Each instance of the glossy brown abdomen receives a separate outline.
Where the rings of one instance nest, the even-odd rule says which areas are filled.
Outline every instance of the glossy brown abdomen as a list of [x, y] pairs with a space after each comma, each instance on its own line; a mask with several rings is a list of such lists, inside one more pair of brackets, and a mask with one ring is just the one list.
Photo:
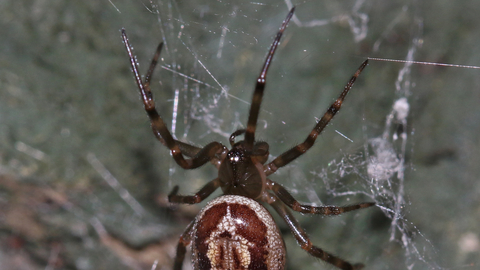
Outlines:
[[194, 270], [205, 270], [209, 269], [216, 270], [280, 270], [285, 268], [285, 249], [283, 241], [275, 222], [268, 211], [256, 201], [246, 197], [233, 195], [224, 195], [213, 200], [197, 215], [193, 231], [193, 242], [192, 249]]

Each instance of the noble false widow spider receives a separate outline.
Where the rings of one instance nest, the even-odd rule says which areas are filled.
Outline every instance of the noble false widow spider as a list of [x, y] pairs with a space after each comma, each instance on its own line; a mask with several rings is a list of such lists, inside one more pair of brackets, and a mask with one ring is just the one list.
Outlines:
[[[329, 108], [304, 141], [267, 163], [269, 155], [269, 144], [255, 141], [255, 133], [266, 80], [266, 76], [274, 54], [283, 33], [294, 12], [293, 7], [280, 28], [271, 46], [256, 84], [252, 100], [246, 129], [237, 130], [231, 134], [229, 141], [231, 147], [230, 151], [220, 142], [213, 142], [201, 148], [176, 140], [172, 135], [156, 109], [150, 88], [150, 84], [163, 44], [159, 44], [145, 78], [142, 81], [134, 54], [124, 29], [122, 29], [122, 37], [127, 50], [135, 79], [154, 134], [159, 141], [171, 150], [171, 154], [178, 165], [184, 169], [195, 169], [210, 161], [218, 170], [218, 177], [205, 184], [195, 195], [189, 196], [178, 195], [178, 186], [174, 187], [168, 198], [171, 203], [195, 204], [200, 203], [220, 187], [224, 194], [208, 203], [188, 226], [179, 241], [174, 266], [174, 270], [181, 270], [188, 245], [192, 244], [192, 253], [194, 269], [284, 269], [286, 259], [284, 242], [274, 221], [269, 213], [259, 202], [269, 204], [286, 222], [301, 248], [313, 256], [344, 270], [363, 268], [362, 264], [352, 264], [331, 254], [312, 244], [307, 235], [289, 209], [297, 212], [330, 216], [373, 206], [373, 201], [346, 206], [312, 206], [299, 203], [285, 188], [267, 177], [303, 154], [312, 147], [316, 139], [341, 107], [345, 97], [368, 62], [364, 61], [347, 84], [341, 94]], [[238, 135], [244, 135], [244, 141], [234, 142]]]

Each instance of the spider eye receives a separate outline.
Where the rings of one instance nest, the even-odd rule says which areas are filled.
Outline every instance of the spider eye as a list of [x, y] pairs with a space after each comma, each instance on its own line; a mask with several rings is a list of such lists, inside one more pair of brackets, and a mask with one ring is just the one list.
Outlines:
[[249, 166], [251, 162], [248, 162], [248, 158], [247, 158], [243, 149], [238, 149], [234, 148], [227, 154], [227, 158], [226, 167], [231, 173], [233, 186], [236, 187], [242, 182], [242, 179], [248, 178], [248, 174], [250, 166]]
[[240, 157], [236, 156], [230, 156], [229, 159], [231, 163], [236, 163], [240, 161]]

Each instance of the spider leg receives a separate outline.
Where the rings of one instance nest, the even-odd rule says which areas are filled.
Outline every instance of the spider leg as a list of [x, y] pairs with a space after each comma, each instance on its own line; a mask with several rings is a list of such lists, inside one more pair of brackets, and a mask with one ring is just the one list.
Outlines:
[[220, 185], [221, 181], [217, 178], [204, 185], [195, 195], [189, 196], [187, 196], [177, 195], [179, 188], [178, 186], [175, 186], [171, 192], [168, 196], [169, 202], [174, 203], [192, 204], [196, 204], [201, 202], [214, 192]]
[[[154, 57], [152, 58], [150, 66], [145, 77], [144, 87], [149, 90], [150, 88], [150, 82], [155, 68], [158, 62], [158, 59], [163, 46], [163, 42], [161, 42], [157, 47]], [[190, 157], [193, 157], [199, 152], [203, 149], [177, 140], [175, 140], [176, 143], [179, 147], [183, 155]], [[166, 145], [165, 140], [164, 142], [163, 138], [159, 138], [159, 139], [162, 143], [162, 144]]]
[[241, 129], [237, 130], [230, 135], [229, 142], [231, 147], [233, 147], [235, 143], [235, 138], [240, 135], [245, 133], [247, 131], [244, 129]]
[[[158, 62], [158, 59], [163, 46], [163, 42], [158, 45], [154, 56], [151, 61], [151, 63], [148, 70], [146, 75], [145, 76], [144, 89], [145, 87], [148, 91], [150, 88], [150, 82], [155, 68]], [[182, 153], [183, 154], [189, 157], [194, 157], [202, 148], [197, 147], [177, 140], [175, 140], [176, 143], [179, 147]], [[159, 139], [162, 143], [162, 144], [166, 145], [164, 139], [160, 137]], [[127, 41], [128, 43], [128, 38]]]
[[261, 198], [265, 201], [271, 205], [274, 209], [283, 219], [286, 222], [301, 248], [308, 252], [311, 255], [335, 266], [343, 270], [355, 270], [363, 268], [363, 264], [357, 264], [353, 265], [348, 262], [325, 251], [318, 247], [313, 245], [309, 239], [306, 233], [292, 214], [288, 209], [277, 196], [268, 193], [267, 198]]
[[[149, 90], [150, 90], [150, 84], [151, 78], [153, 74], [155, 68], [158, 62], [158, 59], [163, 46], [163, 42], [160, 42], [155, 52], [154, 56], [151, 61], [149, 68], [145, 77], [144, 87]], [[125, 31], [122, 31], [122, 35], [124, 32]], [[126, 32], [125, 35], [126, 37]], [[138, 65], [137, 68], [138, 70]]]
[[[153, 58], [145, 79], [145, 82], [142, 81], [134, 54], [125, 31], [125, 29], [122, 29], [122, 37], [125, 44], [137, 85], [140, 92], [144, 107], [150, 119], [152, 130], [158, 140], [169, 148], [174, 159], [178, 165], [185, 169], [193, 169], [198, 167], [213, 159], [221, 159], [220, 156], [224, 153], [226, 148], [220, 143], [216, 142], [212, 142], [200, 150], [193, 146], [184, 143], [180, 143], [174, 139], [163, 120], [155, 108], [155, 104], [152, 93], [149, 86], [151, 78], [159, 57], [162, 46], [162, 43], [160, 43]], [[187, 160], [183, 157], [182, 148], [187, 151], [186, 156], [195, 155]]]
[[191, 145], [187, 143], [182, 142], [178, 140], [175, 140], [176, 143], [180, 149], [183, 155], [190, 157], [195, 157], [202, 149], [202, 148]]
[[329, 108], [325, 113], [321, 119], [315, 126], [311, 132], [307, 137], [304, 142], [297, 145], [291, 149], [283, 153], [266, 166], [264, 166], [265, 172], [267, 176], [275, 172], [277, 169], [286, 165], [303, 154], [312, 147], [316, 140], [318, 136], [328, 124], [330, 121], [340, 109], [343, 102], [346, 96], [357, 78], [363, 70], [368, 64], [368, 60], [365, 60], [355, 73], [351, 78], [340, 95], [337, 99]]
[[298, 212], [310, 214], [316, 214], [329, 216], [332, 215], [338, 215], [347, 212], [364, 208], [370, 207], [376, 204], [373, 202], [366, 202], [352, 205], [344, 206], [332, 206], [334, 205], [326, 206], [313, 206], [309, 205], [301, 204], [283, 187], [279, 184], [267, 178], [267, 187], [274, 192], [277, 197], [281, 199], [281, 201], [293, 210]]
[[175, 260], [173, 269], [176, 270], [182, 270], [183, 262], [185, 257], [186, 251], [186, 247], [191, 243], [192, 239], [192, 230], [194, 225], [194, 221], [192, 221], [187, 227], [186, 229], [181, 236], [178, 243], [177, 247]]
[[283, 33], [288, 23], [293, 15], [295, 8], [292, 8], [286, 18], [283, 22], [278, 33], [271, 46], [263, 67], [261, 72], [257, 80], [256, 86], [254, 92], [250, 109], [246, 132], [245, 133], [245, 141], [246, 149], [251, 150], [253, 146], [255, 139], [255, 133], [257, 121], [265, 87], [266, 78], [267, 72], [271, 63], [272, 59], [280, 40]]

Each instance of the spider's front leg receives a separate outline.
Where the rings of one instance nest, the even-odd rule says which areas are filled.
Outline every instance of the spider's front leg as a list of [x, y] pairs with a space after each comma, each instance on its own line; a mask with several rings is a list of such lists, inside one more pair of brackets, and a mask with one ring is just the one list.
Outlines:
[[285, 19], [282, 24], [271, 46], [263, 67], [257, 80], [257, 81], [252, 99], [247, 125], [245, 133], [245, 146], [247, 150], [252, 150], [255, 142], [255, 134], [257, 122], [260, 110], [260, 106], [262, 102], [263, 95], [265, 88], [266, 79], [268, 70], [272, 61], [273, 57], [282, 36], [287, 26], [295, 11], [295, 6], [290, 11]]
[[357, 78], [368, 64], [368, 60], [365, 60], [360, 66], [345, 86], [344, 89], [337, 99], [331, 105], [304, 141], [304, 142], [299, 144], [287, 151], [283, 153], [268, 164], [264, 166], [264, 170], [267, 176], [273, 174], [277, 169], [286, 165], [297, 158], [302, 155], [310, 149], [314, 144], [317, 138], [335, 115], [340, 109], [346, 96], [352, 87]]
[[[226, 148], [220, 143], [214, 141], [201, 149], [185, 143], [181, 143], [174, 139], [163, 120], [155, 108], [155, 104], [152, 93], [150, 89], [150, 82], [159, 58], [163, 43], [160, 43], [152, 60], [148, 71], [145, 77], [145, 81], [142, 81], [132, 47], [129, 42], [125, 29], [122, 29], [122, 37], [130, 59], [130, 62], [141, 97], [146, 111], [150, 119], [152, 130], [154, 134], [160, 142], [169, 148], [173, 157], [178, 165], [185, 169], [193, 169], [202, 166], [207, 162], [221, 160], [220, 156], [224, 153]], [[185, 151], [186, 156], [190, 156], [190, 158], [184, 158], [182, 151]]]

